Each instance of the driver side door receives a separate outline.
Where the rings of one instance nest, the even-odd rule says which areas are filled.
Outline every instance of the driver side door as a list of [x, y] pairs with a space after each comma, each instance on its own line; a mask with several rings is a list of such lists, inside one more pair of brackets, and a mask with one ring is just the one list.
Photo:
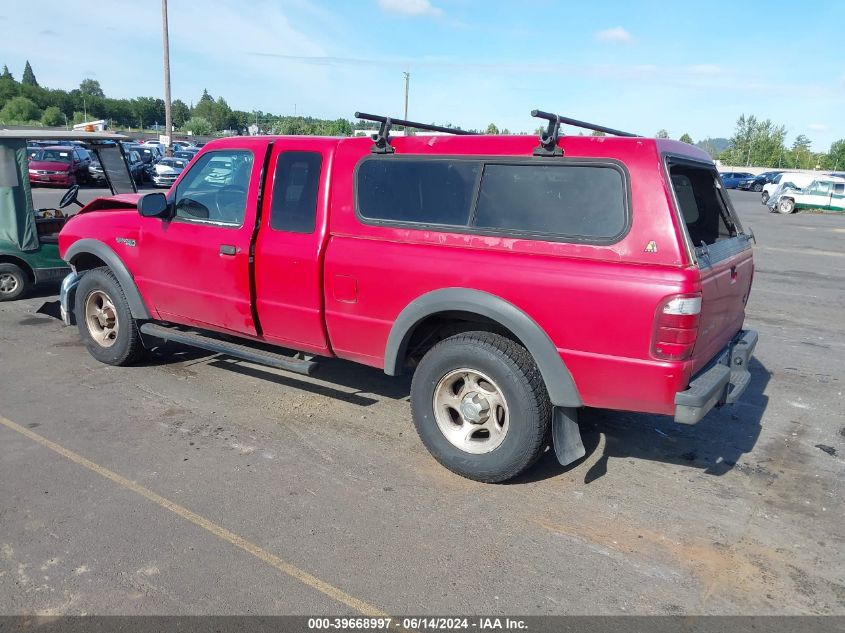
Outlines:
[[168, 199], [174, 210], [170, 219], [141, 218], [139, 273], [136, 277], [140, 291], [161, 320], [240, 334], [256, 335], [251, 303], [250, 280], [250, 246], [255, 225], [261, 167], [267, 147], [251, 143], [249, 149], [221, 149], [209, 151], [200, 156], [169, 192]]
[[824, 209], [830, 207], [832, 188], [832, 182], [823, 180], [816, 180], [795, 197], [796, 209], [807, 208], [817, 208]]

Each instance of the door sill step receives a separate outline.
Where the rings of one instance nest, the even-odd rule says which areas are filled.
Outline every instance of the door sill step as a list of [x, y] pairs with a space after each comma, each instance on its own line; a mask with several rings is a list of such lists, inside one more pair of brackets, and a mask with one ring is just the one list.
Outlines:
[[301, 358], [286, 356], [251, 346], [222, 340], [194, 332], [187, 331], [154, 323], [144, 323], [139, 327], [142, 334], [167, 341], [171, 341], [229, 356], [243, 360], [292, 372], [305, 375], [311, 375], [317, 368], [319, 364], [307, 357]]

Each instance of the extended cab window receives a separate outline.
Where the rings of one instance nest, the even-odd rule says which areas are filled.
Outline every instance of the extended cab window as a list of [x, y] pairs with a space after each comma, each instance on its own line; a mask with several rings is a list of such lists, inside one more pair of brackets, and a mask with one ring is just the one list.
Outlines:
[[179, 184], [174, 196], [176, 217], [188, 220], [209, 221], [226, 225], [239, 226], [244, 222], [248, 187], [254, 159], [252, 152], [244, 150], [220, 150], [209, 152], [200, 156]]
[[717, 172], [712, 168], [679, 163], [670, 165], [670, 176], [675, 195], [692, 244], [696, 247], [709, 246], [719, 241], [735, 237], [738, 231], [737, 222], [725, 200], [718, 179]]
[[481, 162], [461, 160], [437, 159], [404, 159], [390, 158], [365, 160], [359, 165], [357, 179], [357, 199], [359, 213], [365, 218], [373, 220], [438, 225], [452, 225], [465, 226], [468, 222], [478, 175], [481, 168]]
[[480, 228], [607, 240], [620, 235], [626, 227], [626, 191], [622, 173], [611, 166], [534, 164], [509, 165], [487, 164], [484, 171], [473, 225]]
[[311, 233], [315, 230], [317, 200], [322, 162], [322, 154], [314, 152], [291, 151], [280, 154], [276, 167], [270, 218], [271, 229], [299, 233]]

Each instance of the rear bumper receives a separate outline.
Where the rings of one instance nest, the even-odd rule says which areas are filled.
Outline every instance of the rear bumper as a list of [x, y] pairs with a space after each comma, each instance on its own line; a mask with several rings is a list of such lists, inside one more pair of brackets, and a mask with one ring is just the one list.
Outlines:
[[757, 343], [758, 335], [754, 330], [743, 330], [728, 344], [706, 368], [690, 381], [688, 389], [677, 393], [675, 397], [675, 421], [684, 424], [694, 424], [701, 420], [712, 408], [726, 404], [732, 404], [740, 398], [750, 382], [749, 362]]

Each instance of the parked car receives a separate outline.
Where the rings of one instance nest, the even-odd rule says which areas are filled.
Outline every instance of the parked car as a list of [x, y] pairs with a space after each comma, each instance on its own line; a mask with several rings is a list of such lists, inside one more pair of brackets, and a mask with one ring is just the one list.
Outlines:
[[157, 187], [170, 187], [175, 181], [187, 165], [189, 160], [173, 157], [171, 158], [164, 158], [154, 165], [152, 180]]
[[198, 153], [199, 150], [193, 151], [185, 150], [183, 151], [177, 151], [173, 153], [173, 157], [176, 158], [188, 161], [192, 160], [194, 156]]
[[756, 192], [762, 192], [764, 186], [772, 181], [782, 171], [769, 171], [741, 180], [736, 188], [743, 190], [748, 190]]
[[[66, 262], [59, 257], [58, 234], [66, 219], [62, 209], [74, 203], [78, 187], [74, 186], [65, 193], [57, 209], [37, 209], [32, 207], [31, 182], [32, 175], [24, 171], [24, 157], [28, 154], [27, 139], [44, 138], [44, 133], [40, 131], [0, 130], [0, 186], [8, 195], [0, 196], [0, 301], [14, 300], [22, 296], [35, 284], [63, 278], [70, 270]], [[112, 151], [115, 147], [99, 149], [98, 143], [123, 137], [109, 133], [51, 132], [50, 135], [60, 134], [66, 138], [84, 138], [90, 141], [94, 153]], [[127, 180], [125, 173], [122, 178], [116, 166], [120, 165], [119, 154], [109, 161], [114, 183], [121, 183]], [[118, 185], [110, 189], [112, 194], [135, 193], [135, 188], [123, 189]], [[49, 162], [61, 166], [53, 171], [61, 171], [66, 176], [68, 162]], [[62, 151], [68, 153], [68, 146], [59, 146]], [[60, 158], [71, 160], [70, 156]], [[38, 147], [39, 152], [46, 151]]]
[[789, 186], [796, 190], [800, 190], [814, 181], [817, 175], [798, 172], [783, 172], [776, 175], [771, 182], [764, 185], [761, 195], [761, 200], [763, 205], [767, 205], [768, 202], [773, 193], [782, 185]]
[[753, 174], [746, 172], [722, 172], [720, 174], [723, 185], [726, 189], [735, 189], [738, 187], [739, 183], [746, 179], [755, 177]]
[[88, 181], [88, 167], [91, 161], [88, 152], [69, 145], [64, 146], [52, 146], [43, 148], [29, 158], [29, 181], [31, 185], [55, 185], [67, 187]]
[[147, 173], [146, 164], [141, 160], [140, 155], [137, 151], [130, 150], [126, 155], [127, 164], [131, 175], [136, 184], [141, 184], [147, 180]]
[[[420, 439], [439, 462], [463, 476], [487, 482], [508, 480], [528, 468], [551, 443], [562, 464], [584, 456], [576, 414], [584, 406], [671, 415], [678, 423], [695, 424], [716, 405], [736, 402], [750, 382], [749, 365], [758, 335], [742, 327], [754, 269], [751, 244], [728, 197], [712, 184], [718, 176], [710, 156], [694, 146], [666, 139], [558, 136], [552, 125], [542, 138], [482, 135], [389, 137], [388, 118], [376, 139], [291, 136], [232, 137], [209, 142], [167, 192], [96, 200], [65, 225], [60, 238], [61, 254], [74, 270], [64, 281], [60, 300], [67, 324], [75, 320], [86, 348], [97, 359], [112, 366], [137, 363], [150, 348], [174, 341], [304, 374], [318, 370], [318, 357], [338, 357], [383, 369], [389, 376], [412, 371], [411, 410]], [[413, 124], [432, 132], [444, 128]]]
[[808, 209], [815, 209], [845, 212], [845, 179], [831, 176], [822, 176], [817, 178], [800, 190], [783, 183], [773, 194], [767, 204], [770, 210], [785, 214], [790, 214], [797, 210]]
[[172, 141], [172, 150], [174, 151], [189, 150], [196, 149], [190, 142], [181, 140]]
[[124, 146], [124, 152], [129, 152], [133, 151], [137, 152], [141, 160], [144, 164], [145, 180], [149, 182], [153, 179], [154, 165], [160, 160], [161, 156], [157, 148], [153, 146], [134, 144], [128, 144]]
[[103, 168], [98, 159], [94, 159], [89, 165], [89, 181], [97, 186], [106, 183], [106, 177]]

